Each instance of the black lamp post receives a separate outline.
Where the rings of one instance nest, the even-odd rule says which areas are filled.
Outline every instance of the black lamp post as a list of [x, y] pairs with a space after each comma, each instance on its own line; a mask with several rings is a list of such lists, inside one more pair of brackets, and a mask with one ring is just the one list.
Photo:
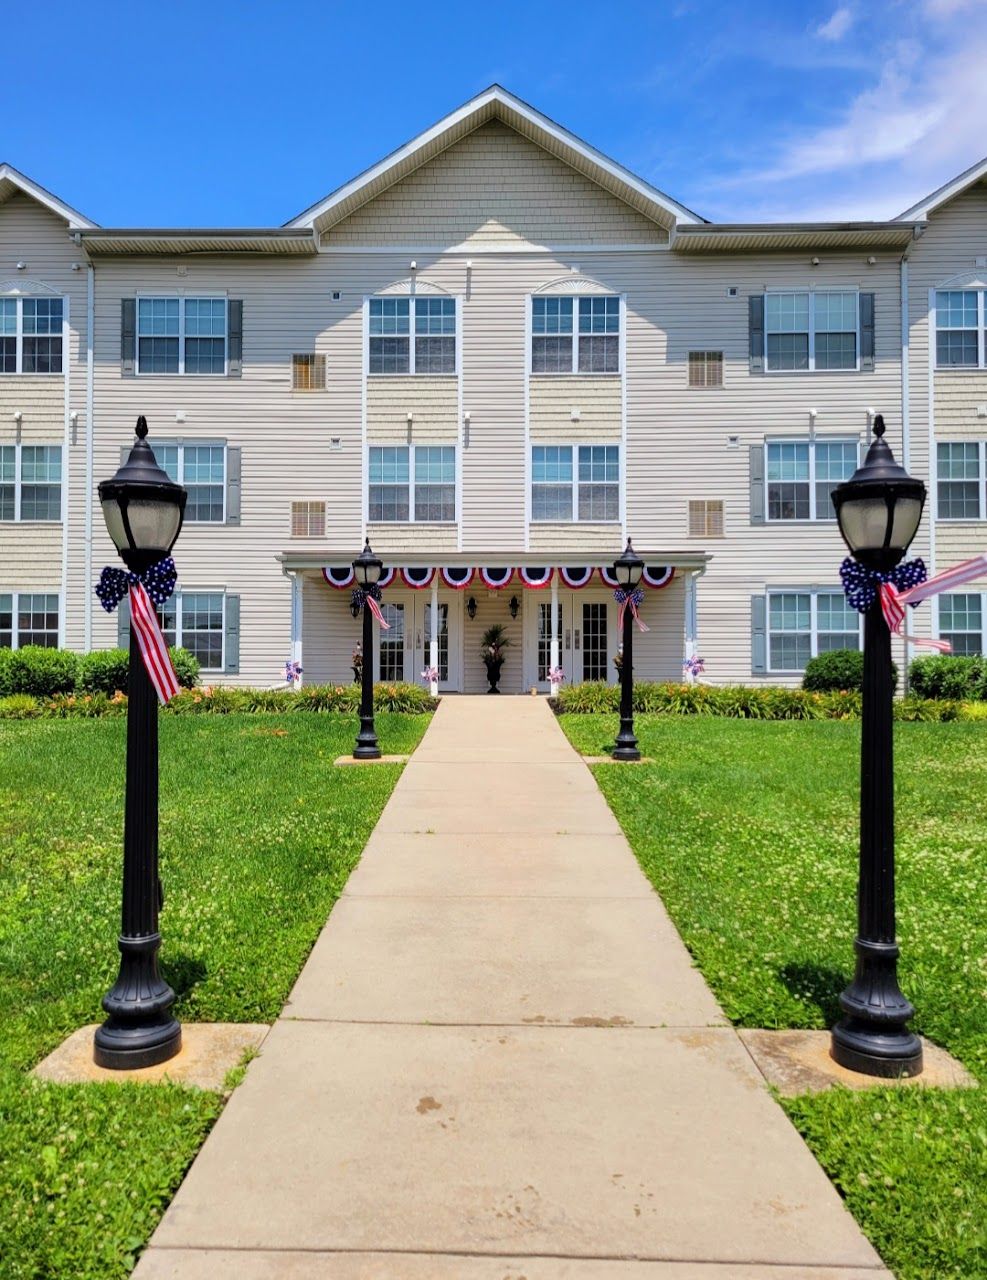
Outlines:
[[[845, 1017], [833, 1028], [831, 1051], [834, 1060], [852, 1070], [880, 1077], [915, 1076], [923, 1070], [921, 1040], [906, 1027], [915, 1010], [899, 989], [897, 974], [898, 949], [895, 930], [892, 677], [890, 634], [878, 594], [865, 613], [861, 758], [860, 847], [855, 978], [839, 998]], [[841, 534], [855, 559], [865, 568], [885, 575], [901, 561], [917, 531], [926, 495], [925, 483], [911, 477], [895, 460], [884, 438], [884, 417], [876, 415], [873, 426], [874, 438], [863, 465], [832, 492]]]
[[615, 760], [634, 761], [641, 758], [633, 728], [633, 670], [632, 639], [633, 616], [629, 597], [638, 588], [645, 564], [634, 552], [629, 538], [627, 545], [621, 556], [614, 562], [613, 571], [619, 589], [628, 597], [623, 616], [622, 647], [622, 659], [620, 669], [620, 728], [611, 754]]
[[353, 562], [356, 585], [364, 593], [362, 647], [363, 654], [360, 717], [360, 728], [352, 755], [357, 759], [379, 759], [381, 755], [375, 730], [373, 691], [374, 680], [373, 617], [367, 602], [367, 595], [377, 588], [383, 569], [383, 562], [374, 555], [368, 540], [362, 552]]
[[[170, 1014], [176, 996], [158, 972], [160, 885], [158, 870], [158, 699], [142, 659], [135, 632], [131, 624], [128, 683], [127, 748], [120, 976], [101, 1002], [108, 1016], [94, 1035], [94, 1060], [98, 1066], [125, 1070], [149, 1066], [171, 1059], [181, 1048], [181, 1026]], [[110, 480], [99, 483], [98, 492], [107, 529], [128, 569], [139, 574], [169, 555], [181, 529], [187, 493], [160, 468], [148, 443], [146, 419], [140, 416], [136, 428], [137, 441], [124, 464]]]

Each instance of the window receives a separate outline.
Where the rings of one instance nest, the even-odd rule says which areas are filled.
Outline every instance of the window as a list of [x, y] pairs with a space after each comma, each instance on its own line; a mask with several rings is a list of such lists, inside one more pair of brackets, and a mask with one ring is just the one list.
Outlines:
[[326, 389], [326, 355], [313, 353], [305, 354], [292, 354], [292, 391], [321, 391]]
[[820, 653], [842, 648], [859, 649], [861, 645], [861, 617], [847, 602], [842, 591], [787, 591], [768, 593], [768, 646], [769, 670], [777, 672], [802, 671], [810, 659]]
[[986, 594], [978, 593], [948, 593], [941, 596], [939, 602], [939, 637], [951, 643], [954, 654], [961, 656], [976, 656], [985, 652], [983, 623]]
[[195, 656], [203, 671], [220, 671], [224, 669], [225, 597], [222, 592], [182, 592], [171, 597], [158, 611], [166, 644], [185, 648]]
[[765, 295], [765, 346], [766, 368], [770, 371], [853, 370], [858, 369], [859, 301], [857, 291], [826, 291], [822, 292], [774, 292]]
[[724, 537], [724, 506], [722, 500], [690, 500], [688, 508], [688, 528], [689, 536], [708, 537]]
[[0, 298], [0, 373], [61, 374], [62, 368], [63, 299], [54, 297], [35, 298]]
[[321, 501], [293, 501], [291, 505], [291, 537], [323, 537], [325, 533], [325, 523], [326, 503]]
[[936, 360], [938, 368], [984, 367], [984, 290], [943, 290], [936, 293]]
[[456, 313], [455, 300], [447, 297], [372, 297], [369, 302], [369, 370], [370, 374], [455, 374], [457, 370], [456, 359]]
[[59, 595], [52, 593], [0, 593], [0, 648], [17, 648], [27, 645], [36, 645], [48, 648], [57, 648], [59, 641]]
[[688, 386], [693, 387], [723, 386], [723, 351], [690, 351], [688, 358]]
[[415, 445], [411, 446], [372, 446], [369, 450], [369, 500], [368, 519], [372, 522], [456, 522], [456, 451], [454, 446]]
[[833, 488], [841, 481], [848, 478], [857, 467], [858, 445], [856, 441], [807, 440], [803, 441], [769, 441], [766, 446], [767, 472], [767, 520], [772, 521], [811, 520], [835, 520], [835, 512], [830, 497]]
[[0, 520], [57, 522], [61, 520], [62, 495], [61, 484], [62, 446], [0, 445]]
[[576, 447], [576, 468], [573, 464], [573, 445], [533, 446], [532, 463], [531, 521], [571, 522], [575, 519], [584, 522], [615, 522], [619, 520], [619, 447], [615, 445], [588, 445]]
[[532, 332], [531, 369], [533, 373], [618, 373], [620, 369], [619, 339], [620, 329], [620, 299], [616, 296], [594, 296], [585, 297], [536, 296], [532, 298]]
[[198, 444], [155, 442], [153, 446], [156, 459], [172, 480], [185, 486], [188, 493], [184, 519], [188, 523], [206, 522], [225, 523], [226, 461], [226, 446], [221, 443]]
[[984, 453], [987, 443], [974, 441], [937, 443], [937, 518], [944, 520], [976, 520], [984, 518]]
[[137, 372], [141, 374], [163, 373], [196, 375], [211, 374], [225, 375], [227, 371], [227, 298], [141, 297], [137, 299]]

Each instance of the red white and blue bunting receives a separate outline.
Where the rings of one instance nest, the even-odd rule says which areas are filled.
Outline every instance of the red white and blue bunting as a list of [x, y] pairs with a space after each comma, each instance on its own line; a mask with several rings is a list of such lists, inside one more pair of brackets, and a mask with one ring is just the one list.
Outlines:
[[660, 589], [668, 585], [674, 577], [674, 568], [669, 566], [646, 565], [642, 573], [642, 581], [649, 587], [653, 589]]
[[393, 582], [398, 572], [396, 568], [391, 567], [389, 568], [384, 568], [377, 585], [380, 589], [384, 589]]
[[593, 567], [589, 566], [582, 567], [560, 567], [559, 572], [561, 579], [566, 586], [573, 589], [582, 589], [591, 581], [594, 571]]
[[617, 588], [619, 583], [611, 567], [604, 566], [599, 569], [600, 576], [604, 584], [612, 588]]
[[470, 585], [473, 580], [475, 571], [472, 567], [460, 566], [441, 567], [440, 575], [443, 582], [448, 586], [457, 590], [463, 590]]
[[488, 588], [498, 590], [506, 586], [512, 577], [513, 567], [480, 567], [479, 572], [481, 579]]
[[[455, 565], [434, 567], [419, 566], [389, 567], [383, 571], [379, 584], [383, 589], [398, 579], [406, 587], [416, 590], [431, 588], [437, 573], [442, 584], [456, 590], [466, 590], [477, 576], [488, 589], [499, 590], [507, 587], [516, 572], [525, 588], [536, 590], [547, 588], [551, 583], [556, 567], [471, 566]], [[596, 573], [604, 585], [612, 589], [620, 587], [611, 566], [559, 566], [557, 570], [563, 586], [577, 591], [589, 586]], [[642, 585], [654, 590], [663, 589], [674, 580], [675, 570], [673, 566], [645, 565], [642, 574]], [[326, 584], [339, 591], [353, 586], [355, 579], [352, 565], [323, 566], [322, 574]]]
[[330, 587], [340, 590], [350, 587], [354, 580], [355, 574], [352, 565], [344, 565], [340, 566], [324, 566], [321, 571], [325, 581]]
[[554, 571], [552, 567], [521, 567], [518, 571], [522, 584], [531, 589], [542, 589], [548, 587], [551, 581]]
[[434, 567], [429, 568], [421, 567], [406, 567], [399, 570], [404, 584], [413, 589], [419, 590], [428, 588], [432, 584], [436, 571]]

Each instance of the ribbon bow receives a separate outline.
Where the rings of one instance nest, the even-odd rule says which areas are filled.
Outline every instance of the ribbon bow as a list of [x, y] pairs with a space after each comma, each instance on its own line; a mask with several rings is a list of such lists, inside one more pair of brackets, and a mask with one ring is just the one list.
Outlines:
[[902, 632], [906, 604], [915, 606], [925, 599], [987, 575], [987, 553], [982, 553], [928, 578], [924, 561], [918, 558], [884, 574], [866, 568], [850, 557], [843, 560], [840, 573], [848, 603], [860, 612], [865, 612], [879, 596], [883, 614], [891, 632], [918, 646], [933, 648], [943, 653], [951, 653], [952, 647], [948, 642], [924, 637], [914, 637]]
[[644, 623], [639, 614], [639, 606], [644, 602], [644, 591], [639, 587], [632, 590], [626, 590], [618, 587], [614, 592], [614, 599], [619, 604], [618, 615], [618, 631], [622, 630], [625, 611], [629, 605], [633, 619], [641, 632], [646, 632], [651, 629]]
[[906, 591], [926, 581], [927, 573], [924, 561], [920, 558], [898, 565], [889, 572], [883, 573], [866, 567], [848, 555], [843, 561], [840, 568], [840, 576], [848, 603], [859, 612], [866, 612], [874, 603], [880, 594], [883, 602], [884, 595], [883, 588], [890, 584], [895, 590], [895, 594]]
[[351, 606], [358, 612], [366, 605], [380, 625], [381, 630], [390, 630], [390, 624], [386, 622], [382, 614], [379, 603], [382, 597], [379, 585], [375, 583], [365, 588], [357, 587], [353, 589], [351, 597]]
[[163, 605], [173, 593], [177, 580], [176, 566], [172, 557], [166, 557], [140, 574], [122, 570], [117, 567], [105, 566], [94, 590], [106, 612], [113, 612], [129, 592], [131, 623], [146, 670], [160, 702], [164, 704], [179, 693], [180, 688], [154, 608]]

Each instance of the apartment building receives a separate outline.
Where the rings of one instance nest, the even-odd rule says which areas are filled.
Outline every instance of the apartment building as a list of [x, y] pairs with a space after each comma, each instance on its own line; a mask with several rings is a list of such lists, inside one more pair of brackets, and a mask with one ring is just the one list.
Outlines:
[[[545, 689], [555, 654], [569, 681], [615, 678], [616, 608], [607, 570], [629, 535], [648, 566], [635, 666], [642, 678], [681, 679], [685, 658], [700, 653], [710, 681], [795, 683], [813, 653], [860, 643], [860, 618], [845, 606], [836, 573], [843, 554], [828, 491], [856, 467], [874, 412], [884, 413], [892, 446], [931, 487], [930, 505], [915, 547], [934, 570], [983, 548], [987, 524], [986, 161], [891, 222], [734, 225], [711, 224], [496, 85], [279, 228], [102, 228], [10, 166], [0, 166], [0, 645], [61, 644], [80, 650], [116, 645], [127, 619], [104, 615], [91, 591], [101, 566], [116, 559], [93, 494], [129, 449], [137, 414], [146, 415], [158, 461], [190, 491], [185, 525], [175, 551], [181, 586], [163, 616], [167, 636], [198, 654], [206, 681], [273, 686], [289, 656], [301, 660], [306, 682], [347, 681], [361, 623], [350, 613], [350, 563], [367, 538], [386, 564], [379, 675], [414, 680], [434, 664], [443, 692], [486, 688], [478, 638], [500, 621], [512, 639], [500, 687], [506, 692]], [[985, 592], [943, 597], [927, 623], [965, 652], [985, 651]]]

